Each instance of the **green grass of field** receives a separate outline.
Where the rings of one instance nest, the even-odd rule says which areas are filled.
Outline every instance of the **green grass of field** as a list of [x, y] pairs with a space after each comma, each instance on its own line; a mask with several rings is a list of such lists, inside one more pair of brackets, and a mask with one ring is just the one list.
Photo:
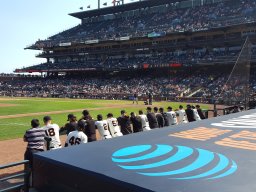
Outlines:
[[[32, 98], [0, 98], [0, 140], [4, 140], [17, 138], [21, 138], [26, 130], [30, 128], [30, 121], [34, 118], [38, 118], [42, 125], [42, 120], [45, 114], [30, 114], [33, 113], [37, 113], [48, 112], [52, 118], [54, 123], [56, 123], [60, 126], [63, 126], [67, 121], [67, 116], [70, 112], [76, 115], [78, 119], [83, 115], [81, 113], [83, 109], [88, 109], [95, 120], [98, 114], [102, 114], [105, 118], [107, 113], [112, 112], [117, 118], [120, 114], [120, 110], [125, 109], [128, 113], [133, 112], [137, 112], [141, 109], [145, 111], [146, 107], [141, 101], [139, 106], [135, 104], [133, 105], [131, 101], [124, 101], [102, 100], [85, 100], [63, 99], [54, 99]], [[153, 106], [162, 107], [166, 108], [171, 105], [176, 110], [181, 103], [161, 102], [155, 102]], [[8, 115], [15, 115], [11, 118], [2, 117]], [[209, 107], [206, 105], [201, 105], [205, 110]], [[24, 117], [20, 117], [19, 118], [20, 114], [28, 114]]]

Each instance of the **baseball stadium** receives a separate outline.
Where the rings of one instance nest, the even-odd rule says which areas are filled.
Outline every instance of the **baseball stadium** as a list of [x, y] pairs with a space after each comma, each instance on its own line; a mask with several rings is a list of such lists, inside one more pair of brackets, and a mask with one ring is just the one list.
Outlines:
[[103, 191], [116, 192], [254, 192], [256, 188], [254, 177], [256, 173], [256, 45], [256, 0], [143, 0], [126, 3], [122, 0], [113, 0], [111, 7], [98, 0], [98, 9], [83, 10], [82, 6], [79, 11], [68, 15], [80, 21], [78, 25], [44, 39], [39, 39], [31, 45], [24, 47], [26, 51], [38, 51], [36, 58], [45, 60], [45, 62], [15, 69], [12, 74], [0, 74], [0, 191], [27, 192], [99, 192]]

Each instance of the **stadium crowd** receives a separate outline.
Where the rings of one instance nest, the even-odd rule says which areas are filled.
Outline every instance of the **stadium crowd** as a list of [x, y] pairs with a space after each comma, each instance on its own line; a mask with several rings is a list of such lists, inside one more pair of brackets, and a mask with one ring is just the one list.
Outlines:
[[[84, 78], [66, 77], [48, 78], [20, 79], [9, 81], [0, 81], [0, 95], [11, 96], [42, 97], [58, 97], [81, 98], [88, 98], [92, 99], [96, 98], [101, 99], [127, 99], [137, 93], [139, 97], [143, 98], [150, 92], [156, 97], [171, 98], [175, 98], [189, 95], [199, 87], [204, 87], [213, 90], [221, 87], [220, 80], [223, 84], [224, 80], [222, 77], [208, 75], [207, 73], [203, 74], [186, 74], [188, 73], [180, 74], [169, 77], [155, 77], [149, 76], [133, 78], [125, 77], [116, 77], [108, 79], [104, 78]], [[209, 90], [208, 94], [212, 94]]]
[[[187, 66], [199, 64], [208, 64], [212, 63], [216, 64], [220, 63], [235, 62], [241, 50], [241, 47], [231, 47], [229, 48], [216, 48], [210, 51], [205, 48], [196, 50], [178, 50], [174, 52], [163, 53], [140, 54], [128, 57], [124, 56], [109, 56], [105, 59], [95, 58], [73, 57], [73, 61], [69, 58], [62, 60], [56, 61], [53, 63], [45, 63], [33, 66], [26, 68], [26, 70], [48, 70], [79, 69], [132, 69], [143, 68], [146, 63], [151, 67], [167, 66], [173, 63], [178, 63], [184, 66]], [[256, 47], [254, 44], [252, 51], [252, 59], [256, 60]]]
[[108, 40], [123, 37], [139, 37], [146, 36], [152, 32], [167, 33], [190, 31], [199, 31], [214, 28], [240, 24], [245, 23], [255, 22], [256, 18], [256, 0], [233, 0], [231, 1], [218, 2], [211, 4], [206, 4], [189, 8], [180, 8], [176, 5], [170, 5], [154, 10], [149, 9], [141, 10], [140, 14], [131, 16], [125, 16], [121, 18], [117, 18], [95, 22], [90, 22], [82, 24], [51, 37], [45, 41], [38, 41], [37, 44], [47, 44], [47, 46], [53, 46], [63, 42], [79, 42], [89, 40]]

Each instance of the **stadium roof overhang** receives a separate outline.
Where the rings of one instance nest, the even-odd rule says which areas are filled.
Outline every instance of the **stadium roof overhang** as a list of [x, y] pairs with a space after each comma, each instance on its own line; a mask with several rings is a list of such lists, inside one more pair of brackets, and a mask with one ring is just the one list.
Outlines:
[[79, 19], [94, 17], [98, 16], [105, 15], [113, 14], [127, 11], [140, 9], [148, 7], [152, 7], [161, 5], [175, 3], [180, 1], [182, 0], [143, 0], [145, 1], [140, 1], [135, 3], [131, 3], [118, 6], [110, 7], [99, 9], [88, 11], [79, 12], [73, 13], [68, 14]]

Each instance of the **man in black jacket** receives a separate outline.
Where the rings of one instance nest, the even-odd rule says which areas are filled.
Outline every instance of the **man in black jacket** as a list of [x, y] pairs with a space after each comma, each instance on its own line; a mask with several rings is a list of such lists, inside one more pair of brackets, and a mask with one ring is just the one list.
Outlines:
[[201, 119], [206, 119], [204, 114], [203, 113], [202, 108], [201, 110], [200, 105], [196, 105], [196, 108], [199, 115]]
[[86, 126], [85, 127], [84, 132], [88, 138], [88, 142], [92, 142], [97, 140], [96, 135], [95, 122], [90, 115], [88, 110], [85, 110], [82, 112], [83, 116], [81, 120], [85, 121]]
[[77, 128], [77, 121], [76, 116], [73, 115], [75, 114], [69, 114], [68, 117], [67, 121], [68, 121], [70, 122], [64, 125], [66, 126], [62, 127], [61, 126], [60, 133], [61, 133], [65, 131], [66, 131], [66, 135], [67, 135], [71, 132], [77, 130], [78, 126]]
[[121, 112], [121, 116], [117, 118], [118, 123], [120, 127], [121, 131], [123, 135], [127, 135], [132, 133], [131, 124], [131, 122], [129, 116], [127, 115], [125, 110], [122, 110]]
[[164, 127], [169, 126], [169, 123], [166, 112], [165, 113], [163, 108], [159, 108], [159, 111], [162, 115], [164, 119]]
[[187, 105], [187, 109], [185, 110], [187, 117], [188, 121], [191, 122], [196, 121], [194, 117], [194, 113], [192, 109], [191, 105]]
[[135, 133], [144, 131], [143, 130], [142, 125], [142, 121], [140, 117], [139, 116], [135, 116], [137, 115], [133, 112], [129, 115], [131, 115], [130, 119], [133, 126], [133, 132]]
[[155, 113], [152, 112], [152, 108], [151, 107], [147, 107], [147, 116], [149, 123], [151, 129], [154, 129], [159, 127], [158, 124], [157, 119]]
[[154, 107], [154, 112], [156, 116], [159, 128], [160, 128], [164, 127], [165, 123], [165, 121], [163, 115], [160, 113], [158, 113], [158, 108], [156, 107]]

